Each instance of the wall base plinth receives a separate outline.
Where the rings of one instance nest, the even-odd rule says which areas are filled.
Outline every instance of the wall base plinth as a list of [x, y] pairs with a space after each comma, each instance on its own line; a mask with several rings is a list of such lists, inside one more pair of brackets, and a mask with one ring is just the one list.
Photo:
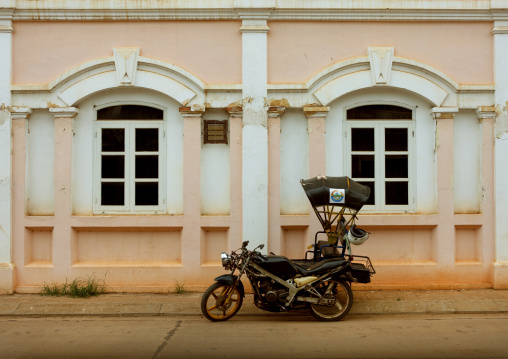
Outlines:
[[15, 265], [12, 263], [0, 263], [0, 294], [13, 294], [14, 290], [15, 282]]
[[493, 288], [496, 289], [508, 289], [508, 262], [504, 262], [498, 261], [493, 264]]

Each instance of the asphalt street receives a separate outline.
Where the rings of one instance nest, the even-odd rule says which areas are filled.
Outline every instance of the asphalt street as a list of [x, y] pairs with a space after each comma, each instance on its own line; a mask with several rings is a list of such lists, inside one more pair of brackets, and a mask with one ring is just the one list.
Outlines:
[[508, 358], [508, 314], [490, 314], [350, 315], [344, 321], [329, 323], [316, 322], [311, 316], [237, 316], [224, 323], [213, 323], [199, 316], [147, 317], [0, 317], [0, 345], [2, 358], [182, 358]]

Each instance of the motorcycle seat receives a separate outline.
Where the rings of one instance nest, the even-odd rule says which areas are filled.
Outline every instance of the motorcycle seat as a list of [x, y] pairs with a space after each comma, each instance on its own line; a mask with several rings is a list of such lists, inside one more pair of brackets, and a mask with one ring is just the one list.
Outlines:
[[295, 268], [299, 271], [300, 274], [307, 276], [316, 274], [323, 271], [329, 270], [348, 263], [348, 260], [341, 258], [329, 258], [313, 264], [309, 266], [304, 266], [294, 263]]

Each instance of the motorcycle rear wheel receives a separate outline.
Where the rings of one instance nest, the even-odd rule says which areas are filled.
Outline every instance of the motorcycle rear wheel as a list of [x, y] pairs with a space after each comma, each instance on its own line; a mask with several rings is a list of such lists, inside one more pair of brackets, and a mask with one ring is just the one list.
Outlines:
[[341, 280], [331, 280], [320, 284], [316, 289], [323, 295], [331, 282], [332, 283], [336, 284], [332, 294], [335, 298], [335, 304], [331, 306], [312, 304], [309, 305], [310, 312], [318, 321], [338, 321], [345, 317], [349, 312], [353, 303], [353, 294], [350, 286], [348, 282]]
[[239, 291], [238, 287], [234, 288], [228, 284], [216, 282], [207, 289], [203, 295], [201, 302], [201, 310], [204, 316], [211, 321], [224, 321], [230, 319], [238, 312], [242, 305], [243, 301], [242, 293]]

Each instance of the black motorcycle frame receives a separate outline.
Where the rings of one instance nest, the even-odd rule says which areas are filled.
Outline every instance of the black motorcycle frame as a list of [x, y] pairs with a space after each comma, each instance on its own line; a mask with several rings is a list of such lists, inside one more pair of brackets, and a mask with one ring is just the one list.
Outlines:
[[[330, 306], [336, 303], [329, 295], [333, 289], [333, 283], [329, 284], [323, 296], [315, 287], [318, 283], [341, 280], [349, 282], [357, 281], [351, 274], [351, 262], [344, 259], [332, 259], [317, 263], [306, 269], [293, 263], [285, 257], [263, 255], [256, 250], [264, 248], [262, 244], [251, 251], [247, 250], [248, 240], [242, 244], [241, 253], [232, 252], [230, 256], [223, 252], [221, 256], [224, 268], [232, 272], [215, 278], [216, 282], [229, 286], [232, 293], [236, 288], [241, 296], [245, 297], [245, 290], [241, 278], [246, 275], [253, 289], [255, 305], [260, 309], [275, 312], [282, 312], [305, 308], [309, 304], [324, 306]], [[261, 266], [271, 258], [284, 258], [286, 263], [293, 266], [294, 273], [281, 273], [271, 272]], [[279, 289], [272, 293], [277, 296], [269, 302], [263, 295], [260, 282], [267, 280], [279, 284]], [[296, 276], [312, 279], [300, 286], [292, 280]], [[234, 274], [238, 269], [238, 275]], [[290, 277], [285, 279], [282, 277]]]

